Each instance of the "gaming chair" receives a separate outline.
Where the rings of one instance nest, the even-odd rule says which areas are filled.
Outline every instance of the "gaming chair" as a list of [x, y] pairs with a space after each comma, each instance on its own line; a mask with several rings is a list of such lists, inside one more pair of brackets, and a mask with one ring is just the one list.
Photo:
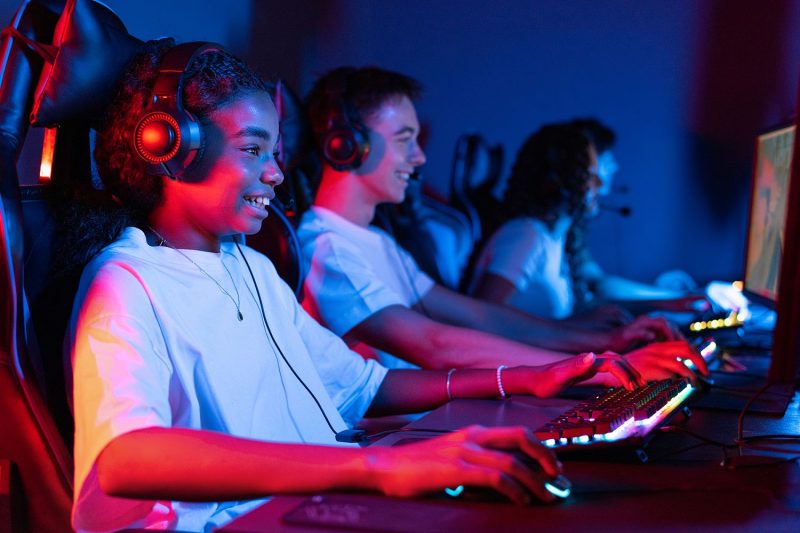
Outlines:
[[[0, 468], [11, 475], [3, 477], [0, 530], [68, 531], [72, 494], [72, 460], [68, 445], [63, 438], [49, 404], [66, 404], [66, 398], [48, 394], [44, 359], [38, 347], [31, 317], [26, 287], [31, 285], [25, 275], [32, 263], [43, 257], [29, 253], [31, 233], [26, 232], [26, 219], [23, 207], [25, 194], [19, 186], [16, 165], [27, 130], [34, 85], [42, 68], [43, 61], [26, 47], [24, 39], [40, 42], [51, 42], [61, 8], [57, 2], [25, 2], [18, 11], [9, 28], [4, 30], [0, 51], [2, 55], [0, 90], [0, 214], [0, 304], [3, 308], [0, 323], [0, 427], [4, 436], [0, 439]], [[55, 365], [61, 368], [60, 347]], [[48, 227], [39, 227], [44, 236]]]

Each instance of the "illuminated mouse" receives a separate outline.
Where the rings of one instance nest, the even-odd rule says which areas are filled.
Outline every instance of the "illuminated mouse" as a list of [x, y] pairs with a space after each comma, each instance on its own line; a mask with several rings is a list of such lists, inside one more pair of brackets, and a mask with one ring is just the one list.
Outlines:
[[[461, 485], [456, 487], [444, 489], [445, 495], [450, 497], [473, 501], [500, 502], [507, 503], [511, 501], [504, 495], [490, 488], [484, 487], [472, 487]], [[556, 476], [548, 479], [543, 483], [546, 490], [556, 497], [556, 501], [566, 499], [571, 493], [571, 482], [564, 476], [560, 474]], [[539, 464], [524, 454], [518, 452], [513, 454], [518, 458], [527, 466], [541, 475], [544, 475]], [[537, 502], [544, 503], [531, 494], [531, 502]]]

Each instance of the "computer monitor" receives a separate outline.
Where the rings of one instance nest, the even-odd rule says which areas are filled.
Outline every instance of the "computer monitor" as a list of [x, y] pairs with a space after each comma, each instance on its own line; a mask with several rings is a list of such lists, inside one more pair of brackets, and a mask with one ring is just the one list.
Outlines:
[[774, 309], [778, 296], [778, 282], [780, 277], [782, 253], [785, 240], [788, 186], [790, 178], [796, 127], [793, 123], [768, 130], [757, 136], [755, 144], [749, 220], [746, 249], [744, 288], [748, 297]]
[[756, 136], [745, 264], [744, 291], [750, 298], [776, 311], [776, 316], [768, 381], [775, 383], [795, 384], [800, 366], [800, 137], [797, 133], [800, 128], [800, 124], [796, 118], [794, 123], [774, 128]]

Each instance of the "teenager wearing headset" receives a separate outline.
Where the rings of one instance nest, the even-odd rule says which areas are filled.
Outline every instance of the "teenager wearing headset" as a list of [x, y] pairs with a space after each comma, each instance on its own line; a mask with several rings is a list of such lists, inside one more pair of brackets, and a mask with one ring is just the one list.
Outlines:
[[377, 204], [402, 202], [410, 175], [425, 162], [425, 156], [417, 141], [420, 128], [413, 101], [420, 89], [415, 81], [405, 76], [375, 67], [359, 68], [340, 67], [319, 78], [307, 98], [308, 112], [322, 161], [321, 181], [312, 209], [304, 214], [298, 232], [307, 265], [303, 305], [311, 314], [366, 356], [378, 356], [384, 363], [395, 367], [452, 368], [489, 368], [507, 364], [538, 364], [567, 359], [569, 352], [612, 349], [625, 352], [630, 346], [662, 337], [672, 342], [657, 343], [629, 352], [625, 358], [648, 380], [676, 375], [693, 375], [676, 357], [690, 357], [705, 373], [705, 365], [684, 341], [675, 340], [675, 335], [664, 320], [642, 318], [625, 327], [607, 333], [583, 330], [462, 295], [436, 284], [419, 269], [413, 259], [387, 234], [371, 224]]
[[[267, 495], [340, 489], [371, 490], [405, 498], [462, 484], [491, 487], [517, 502], [554, 499], [544, 484], [560, 475], [560, 464], [525, 428], [470, 428], [406, 447], [365, 448], [346, 442], [350, 425], [365, 415], [427, 410], [456, 397], [490, 397], [518, 394], [548, 396], [599, 371], [610, 372], [630, 388], [643, 381], [624, 359], [591, 355], [547, 366], [455, 371], [389, 370], [354, 353], [337, 337], [308, 316], [266, 258], [230, 237], [257, 232], [283, 176], [273, 154], [279, 133], [277, 115], [268, 86], [243, 63], [214, 44], [194, 43], [173, 47], [170, 40], [149, 43], [127, 71], [97, 135], [95, 156], [108, 204], [79, 230], [90, 261], [83, 271], [66, 345], [72, 362], [75, 427], [75, 498], [72, 523], [77, 531], [105, 531], [142, 527], [205, 532], [262, 503]], [[509, 453], [518, 450], [542, 466], [539, 474]]]
[[692, 306], [705, 304], [702, 295], [689, 295], [684, 291], [657, 287], [604, 272], [592, 258], [588, 250], [585, 237], [591, 220], [600, 212], [600, 197], [608, 194], [617, 165], [610, 148], [613, 141], [613, 132], [595, 120], [583, 119], [565, 123], [547, 124], [528, 137], [516, 157], [502, 204], [503, 223], [484, 246], [474, 272], [473, 293], [476, 297], [511, 306], [539, 316], [557, 319], [571, 318], [592, 327], [605, 327], [618, 323], [625, 315], [624, 309], [608, 302], [623, 303], [632, 311], [640, 312], [652, 309], [693, 310]]

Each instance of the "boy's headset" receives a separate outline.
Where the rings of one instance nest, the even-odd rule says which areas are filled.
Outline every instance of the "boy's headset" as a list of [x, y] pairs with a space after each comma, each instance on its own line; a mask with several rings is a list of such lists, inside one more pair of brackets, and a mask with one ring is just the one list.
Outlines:
[[355, 170], [360, 167], [369, 152], [370, 146], [367, 130], [363, 125], [352, 119], [347, 99], [348, 95], [348, 80], [350, 72], [344, 72], [337, 87], [331, 92], [330, 99], [333, 104], [326, 123], [326, 130], [321, 141], [321, 150], [323, 158], [335, 169], [339, 171]]
[[182, 99], [183, 77], [185, 70], [195, 57], [206, 52], [225, 50], [221, 45], [205, 42], [190, 42], [175, 46], [166, 52], [160, 63], [150, 102], [142, 114], [135, 127], [133, 138], [133, 148], [137, 155], [148, 163], [148, 172], [153, 175], [168, 176], [172, 179], [178, 179], [198, 156], [203, 146], [203, 131], [197, 119], [183, 107]]

